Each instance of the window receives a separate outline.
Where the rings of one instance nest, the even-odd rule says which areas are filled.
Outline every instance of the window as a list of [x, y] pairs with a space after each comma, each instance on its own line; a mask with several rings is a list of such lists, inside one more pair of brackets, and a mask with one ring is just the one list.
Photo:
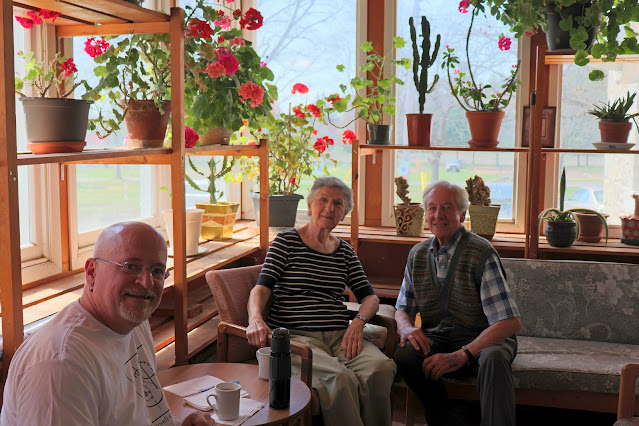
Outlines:
[[[561, 148], [571, 148], [592, 149], [593, 143], [601, 140], [598, 125], [598, 118], [587, 113], [595, 104], [604, 103], [637, 91], [639, 84], [636, 77], [639, 73], [639, 63], [626, 61], [620, 56], [615, 63], [592, 64], [582, 67], [571, 64], [560, 65], [560, 84], [558, 104], [560, 105], [559, 138]], [[566, 171], [566, 184], [565, 208], [587, 208], [609, 214], [608, 223], [612, 225], [621, 225], [619, 216], [631, 214], [635, 208], [631, 194], [639, 191], [639, 156], [630, 154], [583, 154], [561, 153], [556, 160], [548, 165], [554, 169], [548, 174], [558, 176], [564, 167]], [[603, 81], [594, 82], [589, 80], [588, 75], [595, 68], [602, 69], [606, 75]], [[636, 144], [639, 140], [637, 129], [634, 123], [628, 143]], [[558, 205], [558, 194], [546, 203], [548, 207]], [[628, 113], [635, 113], [639, 111], [637, 100]]]
[[[421, 202], [421, 195], [427, 184], [440, 180], [447, 180], [464, 187], [465, 180], [477, 174], [483, 178], [491, 189], [491, 202], [502, 206], [498, 217], [502, 219], [499, 230], [522, 230], [524, 225], [515, 222], [523, 222], [523, 200], [517, 203], [518, 175], [522, 169], [523, 156], [513, 153], [450, 151], [396, 151], [394, 165], [394, 176], [405, 176], [411, 186], [413, 202]], [[464, 111], [451, 93], [446, 73], [441, 67], [444, 52], [448, 44], [459, 57], [461, 71], [468, 73], [465, 46], [467, 32], [471, 15], [459, 13], [458, 3], [444, 0], [414, 1], [410, 7], [397, 7], [397, 34], [406, 40], [406, 45], [397, 56], [412, 58], [412, 49], [408, 21], [410, 16], [414, 17], [418, 38], [421, 34], [420, 16], [427, 16], [431, 26], [431, 55], [434, 48], [436, 34], [441, 34], [441, 44], [435, 64], [428, 71], [429, 86], [437, 73], [440, 78], [432, 93], [426, 95], [424, 113], [433, 113], [431, 132], [431, 146], [467, 146], [470, 134]], [[517, 64], [517, 43], [508, 51], [500, 51], [497, 46], [500, 34], [509, 34], [508, 28], [490, 16], [486, 17], [480, 14], [475, 19], [470, 39], [470, 59], [475, 80], [498, 88], [510, 74], [513, 65]], [[419, 112], [418, 93], [414, 85], [412, 70], [398, 69], [398, 76], [406, 84], [397, 86], [397, 104], [395, 118], [395, 144], [408, 145], [405, 114]], [[515, 147], [517, 138], [516, 121], [517, 102], [514, 95], [506, 111], [499, 137], [499, 147]], [[400, 202], [399, 198], [393, 195], [394, 203]]]

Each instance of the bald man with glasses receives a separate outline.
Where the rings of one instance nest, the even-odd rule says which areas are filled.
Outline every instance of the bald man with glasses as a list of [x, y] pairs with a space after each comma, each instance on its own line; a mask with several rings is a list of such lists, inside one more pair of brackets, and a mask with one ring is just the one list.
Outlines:
[[[97, 239], [94, 248], [94, 256], [85, 262], [85, 283], [83, 293], [79, 300], [62, 309], [55, 317], [42, 326], [20, 346], [11, 363], [5, 389], [0, 424], [95, 425], [175, 425], [156, 373], [156, 363], [154, 347], [148, 319], [160, 303], [165, 279], [169, 276], [166, 270], [167, 250], [165, 239], [155, 228], [141, 222], [124, 222], [107, 227]], [[213, 425], [210, 416], [197, 412], [184, 419], [182, 425]]]

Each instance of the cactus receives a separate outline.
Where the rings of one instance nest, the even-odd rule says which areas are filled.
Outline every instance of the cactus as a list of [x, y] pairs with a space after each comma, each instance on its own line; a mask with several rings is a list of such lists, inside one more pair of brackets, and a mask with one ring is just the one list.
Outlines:
[[411, 198], [406, 196], [409, 192], [408, 188], [409, 186], [408, 181], [402, 176], [398, 176], [400, 177], [395, 178], [395, 183], [397, 188], [395, 193], [398, 195], [405, 205], [409, 205], [411, 202]]
[[466, 190], [468, 194], [470, 204], [474, 205], [483, 206], [487, 206], [491, 204], [490, 195], [490, 190], [488, 186], [484, 182], [482, 178], [475, 174], [474, 178], [470, 178], [466, 180]]
[[409, 17], [410, 34], [412, 42], [413, 58], [413, 77], [414, 83], [419, 95], [418, 99], [419, 105], [419, 113], [422, 114], [424, 110], [425, 98], [426, 94], [432, 92], [436, 83], [437, 83], [440, 76], [436, 74], [430, 87], [428, 87], [428, 70], [434, 63], [439, 50], [441, 39], [441, 34], [437, 35], [435, 44], [432, 55], [430, 53], [431, 44], [430, 39], [430, 24], [426, 17], [422, 15], [421, 20], [422, 37], [421, 50], [421, 56], [418, 48], [416, 31], [413, 17]]

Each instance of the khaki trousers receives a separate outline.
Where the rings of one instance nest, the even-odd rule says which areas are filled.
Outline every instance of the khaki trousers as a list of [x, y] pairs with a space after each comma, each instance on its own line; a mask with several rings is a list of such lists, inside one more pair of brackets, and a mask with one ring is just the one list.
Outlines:
[[[391, 416], [390, 393], [396, 370], [395, 362], [388, 358], [371, 342], [364, 340], [362, 344], [362, 352], [356, 357], [348, 361], [340, 347], [345, 330], [314, 332], [290, 330], [291, 340], [308, 345], [313, 353], [313, 387], [317, 390], [322, 411], [323, 421], [326, 426], [339, 425], [349, 426], [362, 425], [370, 426], [381, 425], [391, 425]], [[298, 355], [292, 358], [292, 372], [299, 378], [301, 370], [301, 361]]]

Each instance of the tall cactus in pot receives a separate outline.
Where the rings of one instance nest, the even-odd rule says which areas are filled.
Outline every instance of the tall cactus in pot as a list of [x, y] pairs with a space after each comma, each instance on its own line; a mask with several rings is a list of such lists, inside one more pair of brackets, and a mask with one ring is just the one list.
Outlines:
[[429, 87], [428, 78], [428, 70], [434, 63], [438, 54], [441, 40], [441, 35], [437, 33], [432, 53], [430, 35], [431, 33], [430, 24], [426, 16], [421, 16], [421, 29], [422, 35], [421, 45], [418, 44], [417, 33], [413, 16], [409, 18], [409, 24], [413, 55], [413, 80], [418, 93], [419, 114], [407, 114], [407, 121], [409, 145], [414, 146], [430, 146], [430, 126], [432, 118], [432, 114], [424, 114], [424, 107], [427, 93], [431, 93], [439, 79], [439, 75], [435, 74], [432, 82]]

